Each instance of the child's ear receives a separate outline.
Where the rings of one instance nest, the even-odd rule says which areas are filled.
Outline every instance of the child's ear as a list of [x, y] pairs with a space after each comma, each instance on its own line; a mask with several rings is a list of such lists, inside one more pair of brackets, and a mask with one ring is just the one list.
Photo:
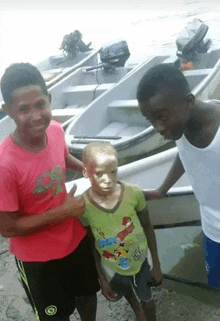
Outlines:
[[88, 173], [88, 169], [85, 167], [84, 166], [82, 173], [85, 178], [88, 178], [89, 177]]

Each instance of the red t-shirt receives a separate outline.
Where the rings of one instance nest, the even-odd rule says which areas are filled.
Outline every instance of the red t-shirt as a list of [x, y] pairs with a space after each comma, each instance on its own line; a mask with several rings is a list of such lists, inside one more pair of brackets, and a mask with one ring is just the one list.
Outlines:
[[[64, 141], [64, 134], [60, 125], [52, 120], [47, 129], [47, 145], [45, 149], [39, 153], [35, 153], [25, 150], [13, 143], [9, 135], [4, 139], [0, 145], [0, 211], [5, 211], [10, 212], [19, 211], [26, 215], [39, 215], [62, 204], [65, 198], [66, 191], [65, 186], [65, 156], [69, 153]], [[10, 238], [10, 252], [14, 254], [19, 260], [26, 261], [46, 261], [67, 256], [76, 248], [85, 235], [86, 231], [77, 218], [69, 218], [54, 224], [50, 224], [42, 230], [25, 236], [20, 237]]]

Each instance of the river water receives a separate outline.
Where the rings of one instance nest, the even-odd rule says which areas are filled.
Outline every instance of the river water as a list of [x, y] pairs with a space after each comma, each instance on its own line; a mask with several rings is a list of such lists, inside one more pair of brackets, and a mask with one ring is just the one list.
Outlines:
[[207, 1], [178, 0], [142, 1], [138, 0], [134, 2], [122, 0], [109, 2], [105, 0], [99, 2], [94, 0], [92, 6], [88, 5], [83, 7], [83, 1], [81, 7], [73, 1], [71, 6], [69, 1], [55, 1], [53, 6], [46, 3], [52, 4], [50, 0], [45, 0], [45, 6], [39, 3], [36, 7], [24, 6], [23, 2], [17, 3], [13, 1], [13, 6], [9, 4], [12, 0], [1, 0], [0, 6], [0, 76], [11, 62], [28, 61], [35, 64], [51, 55], [60, 54], [61, 52], [59, 48], [65, 34], [72, 32], [77, 29], [82, 33], [84, 42], [87, 43], [91, 41], [94, 48], [98, 48], [103, 44], [108, 41], [116, 39], [123, 39], [127, 40], [131, 55], [131, 59], [137, 59], [140, 57], [158, 54], [170, 53], [174, 54], [176, 47], [175, 43], [178, 33], [184, 28], [187, 23], [195, 18], [199, 18], [209, 25], [209, 30], [207, 36], [211, 38], [213, 42], [213, 46], [219, 46], [220, 39], [218, 34], [220, 29], [220, 3], [217, 1], [213, 2]]

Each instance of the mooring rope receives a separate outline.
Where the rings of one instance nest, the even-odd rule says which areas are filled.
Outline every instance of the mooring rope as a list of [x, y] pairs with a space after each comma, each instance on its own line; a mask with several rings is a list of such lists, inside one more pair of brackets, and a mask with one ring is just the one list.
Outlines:
[[189, 279], [175, 277], [167, 274], [163, 274], [163, 278], [169, 280], [177, 282], [186, 284], [191, 286], [198, 287], [202, 289], [203, 289], [214, 292], [218, 294], [220, 294], [220, 289], [212, 287], [205, 283], [194, 281], [187, 280]]

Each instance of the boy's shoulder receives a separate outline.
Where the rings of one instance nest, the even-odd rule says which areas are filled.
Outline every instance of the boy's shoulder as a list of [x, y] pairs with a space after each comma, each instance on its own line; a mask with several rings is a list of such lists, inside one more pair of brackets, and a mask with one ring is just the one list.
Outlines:
[[136, 191], [141, 191], [141, 190], [140, 186], [137, 185], [132, 183], [126, 182], [124, 183], [123, 183], [125, 188], [128, 189]]
[[56, 122], [58, 121], [51, 120], [51, 121], [47, 129], [47, 135], [53, 138], [53, 140], [55, 140], [61, 137], [64, 137], [64, 132], [60, 123]]
[[208, 107], [209, 111], [210, 114], [211, 112], [218, 121], [220, 118], [220, 100], [212, 99], [210, 100], [206, 100], [205, 99], [204, 104], [205, 102]]
[[51, 121], [48, 127], [48, 130], [54, 130], [63, 131], [61, 124], [61, 123], [58, 122], [54, 120], [51, 120]]
[[143, 192], [140, 186], [139, 186], [135, 184], [125, 182], [124, 184], [123, 182], [125, 193], [125, 195], [131, 195], [131, 194], [135, 195], [139, 195], [143, 194]]

